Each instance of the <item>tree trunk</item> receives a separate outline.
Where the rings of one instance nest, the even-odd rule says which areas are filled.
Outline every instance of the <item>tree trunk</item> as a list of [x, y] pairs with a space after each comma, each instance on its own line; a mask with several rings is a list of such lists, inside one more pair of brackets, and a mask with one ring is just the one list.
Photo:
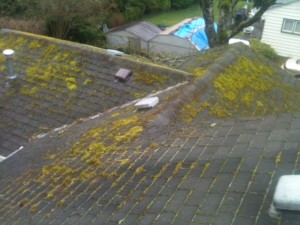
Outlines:
[[218, 27], [217, 40], [218, 44], [222, 44], [227, 43], [228, 39], [228, 31], [230, 28], [232, 24], [232, 17], [233, 19], [232, 13], [233, 13], [231, 1], [225, 1], [220, 0], [219, 3], [218, 10], [219, 8], [219, 20]]
[[205, 25], [205, 30], [208, 40], [209, 47], [212, 47], [210, 48], [217, 46], [217, 36], [214, 27], [214, 9], [213, 0], [199, 0], [200, 7], [201, 7], [203, 12], [203, 16], [205, 21], [206, 27]]
[[232, 21], [235, 15], [235, 7], [239, 0], [219, 0], [219, 18], [217, 35], [214, 29], [214, 3], [213, 5], [214, 0], [199, 0], [200, 7], [202, 8], [203, 15], [206, 25], [205, 30], [208, 40], [209, 46], [212, 47], [223, 44], [227, 43], [229, 39], [233, 37], [237, 34], [243, 30], [243, 28], [247, 27], [259, 20], [262, 15], [271, 5], [275, 4], [276, 0], [261, 0], [261, 6], [258, 12], [252, 18], [237, 25], [233, 24]]

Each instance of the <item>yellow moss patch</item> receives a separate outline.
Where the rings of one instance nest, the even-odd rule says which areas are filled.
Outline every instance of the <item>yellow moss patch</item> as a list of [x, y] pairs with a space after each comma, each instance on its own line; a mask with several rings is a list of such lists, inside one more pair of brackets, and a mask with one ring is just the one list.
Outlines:
[[120, 116], [122, 114], [118, 113], [115, 113], [110, 116], [113, 118], [115, 118]]
[[29, 46], [29, 49], [33, 49], [32, 50], [41, 48], [43, 44], [42, 45], [41, 41], [35, 40], [31, 42]]
[[143, 131], [143, 127], [141, 126], [135, 126], [133, 127], [125, 133], [122, 135], [117, 136], [116, 135], [115, 140], [117, 143], [121, 142], [128, 143], [138, 137]]
[[210, 166], [210, 163], [206, 163], [200, 175], [201, 178], [206, 172]]
[[151, 85], [158, 83], [164, 83], [168, 81], [169, 79], [169, 77], [163, 74], [154, 74], [146, 72], [142, 72], [144, 73], [135, 73], [134, 76], [134, 80], [137, 82], [146, 84]]
[[207, 72], [207, 68], [205, 68], [199, 67], [194, 69], [190, 72], [198, 78], [196, 79], [198, 79], [202, 78], [205, 73]]
[[21, 89], [20, 93], [24, 95], [33, 96], [38, 92], [38, 88], [36, 87], [29, 88], [28, 86], [23, 86]]
[[127, 126], [131, 124], [134, 124], [138, 122], [139, 118], [136, 116], [131, 116], [133, 117], [129, 117], [127, 118], [121, 119], [113, 123], [112, 130], [116, 130], [122, 127]]
[[42, 173], [42, 177], [44, 177], [50, 175], [57, 174], [55, 175], [68, 174], [72, 174], [76, 173], [76, 170], [75, 170], [64, 165], [62, 166], [60, 166], [53, 164], [52, 165], [48, 165], [43, 167], [41, 173]]
[[[131, 161], [127, 158], [125, 156], [116, 160], [110, 155], [122, 149], [121, 155], [127, 150], [126, 143], [134, 141], [143, 131], [143, 127], [140, 118], [136, 116], [132, 116], [132, 117], [116, 119], [116, 117], [96, 128], [92, 129], [82, 136], [69, 150], [65, 150], [60, 154], [52, 154], [49, 157], [50, 151], [45, 156], [51, 159], [52, 163], [49, 165], [43, 166], [38, 177], [35, 178], [34, 182], [39, 185], [41, 184], [48, 185], [46, 194], [37, 198], [41, 201], [49, 201], [53, 202], [57, 199], [63, 199], [56, 204], [57, 207], [63, 205], [66, 198], [70, 197], [70, 188], [74, 183], [83, 184], [94, 185], [104, 179], [110, 179], [118, 177], [114, 184], [117, 185], [119, 181], [126, 173], [118, 175], [116, 172], [117, 168], [131, 163]], [[33, 205], [33, 200], [25, 206], [33, 208], [32, 212], [36, 212], [37, 206]], [[144, 167], [140, 167], [135, 171], [135, 175], [145, 171]]]
[[65, 79], [66, 84], [68, 89], [73, 91], [77, 90], [77, 82], [75, 78], [73, 77], [69, 77]]
[[83, 83], [84, 87], [85, 86], [89, 84], [93, 82], [92, 81], [91, 79], [86, 79]]
[[184, 104], [180, 111], [180, 116], [181, 120], [187, 123], [191, 123], [193, 121], [200, 111], [200, 104], [194, 101], [195, 102], [189, 103]]
[[276, 157], [275, 160], [276, 165], [278, 165], [281, 161], [282, 156], [282, 152], [279, 152]]
[[169, 165], [170, 164], [167, 164], [163, 166], [159, 172], [160, 173], [158, 173], [152, 178], [155, 180], [156, 180], [162, 176], [162, 175], [167, 169]]
[[36, 213], [38, 210], [39, 204], [35, 204], [30, 207], [30, 212], [32, 213]]
[[[53, 82], [62, 82], [65, 84], [66, 88], [72, 91], [76, 91], [78, 87], [78, 83], [76, 78], [77, 74], [81, 74], [82, 73], [81, 69], [73, 55], [69, 53], [59, 53], [59, 48], [55, 45], [50, 45], [45, 51], [42, 56], [42, 58], [38, 60], [36, 64], [31, 67], [27, 68], [26, 72], [30, 82], [34, 83], [40, 87], [41, 89], [46, 88]], [[56, 62], [55, 64], [52, 62]]]
[[142, 166], [138, 168], [137, 168], [135, 172], [135, 174], [139, 174], [145, 172], [146, 171], [144, 167]]
[[244, 57], [239, 57], [236, 63], [225, 68], [224, 72], [217, 77], [213, 82], [215, 88], [211, 96], [209, 110], [210, 114], [219, 117], [227, 117], [235, 114], [250, 115], [261, 115], [278, 111], [294, 111], [299, 103], [299, 96], [298, 98], [299, 89], [285, 83], [281, 77], [269, 66], [257, 61], [251, 61]]

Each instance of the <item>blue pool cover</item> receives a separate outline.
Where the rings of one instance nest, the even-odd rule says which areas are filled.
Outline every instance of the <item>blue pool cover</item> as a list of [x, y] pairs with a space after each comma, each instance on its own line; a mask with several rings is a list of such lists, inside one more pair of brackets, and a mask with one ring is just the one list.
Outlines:
[[[203, 18], [200, 18], [193, 20], [190, 22], [183, 25], [179, 30], [174, 33], [173, 34], [179, 37], [186, 38], [188, 39], [202, 51], [208, 48], [208, 42], [206, 34], [204, 28], [205, 30], [205, 21]], [[215, 24], [214, 24], [216, 32], [217, 30], [217, 25]]]

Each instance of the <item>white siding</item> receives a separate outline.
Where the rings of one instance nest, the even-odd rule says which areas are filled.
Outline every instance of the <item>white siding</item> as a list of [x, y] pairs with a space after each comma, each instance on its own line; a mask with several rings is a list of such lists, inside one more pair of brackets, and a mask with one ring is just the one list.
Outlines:
[[300, 20], [300, 1], [296, 1], [296, 2], [285, 5], [279, 7], [275, 7], [269, 10], [265, 14], [265, 23], [262, 38], [262, 42], [266, 43], [272, 46], [278, 54], [283, 56], [290, 57], [300, 57], [300, 35], [285, 33], [281, 32], [282, 25], [283, 23], [283, 19], [289, 19]]

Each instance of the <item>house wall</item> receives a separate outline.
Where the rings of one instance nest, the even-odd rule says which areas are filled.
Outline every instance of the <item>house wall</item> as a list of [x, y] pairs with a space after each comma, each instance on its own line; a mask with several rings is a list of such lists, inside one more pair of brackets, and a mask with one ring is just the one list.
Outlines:
[[128, 43], [128, 35], [129, 37], [133, 37], [134, 36], [125, 31], [116, 31], [118, 32], [114, 32], [108, 33], [106, 35], [107, 39], [107, 43], [111, 46], [116, 47], [127, 47]]
[[300, 20], [300, 1], [299, 1], [271, 9], [267, 11], [264, 15], [265, 19], [265, 23], [261, 41], [272, 46], [279, 55], [289, 57], [300, 57], [300, 35], [281, 32], [283, 22], [283, 18], [288, 19]]
[[183, 56], [184, 55], [188, 55], [194, 53], [198, 51], [192, 43], [186, 39], [182, 38], [172, 35], [158, 35], [149, 42], [149, 53], [154, 54], [175, 55], [179, 55]]
[[[141, 40], [140, 41], [141, 46], [141, 50], [146, 52], [150, 54], [158, 54], [182, 56], [192, 54], [198, 51], [192, 43], [186, 39], [182, 38], [172, 35], [159, 35], [148, 42]], [[117, 48], [121, 47], [128, 48], [129, 46], [129, 37], [137, 38], [135, 36], [126, 31], [116, 31], [118, 32], [113, 32], [106, 34], [108, 45], [113, 48]]]
[[[124, 30], [123, 31], [119, 31], [108, 33], [106, 35], [108, 45], [114, 48], [122, 47], [124, 48], [128, 48], [129, 46], [129, 38], [135, 38], [139, 39], [139, 38]], [[146, 51], [148, 51], [148, 44], [147, 42], [140, 39], [140, 42], [141, 50]]]

